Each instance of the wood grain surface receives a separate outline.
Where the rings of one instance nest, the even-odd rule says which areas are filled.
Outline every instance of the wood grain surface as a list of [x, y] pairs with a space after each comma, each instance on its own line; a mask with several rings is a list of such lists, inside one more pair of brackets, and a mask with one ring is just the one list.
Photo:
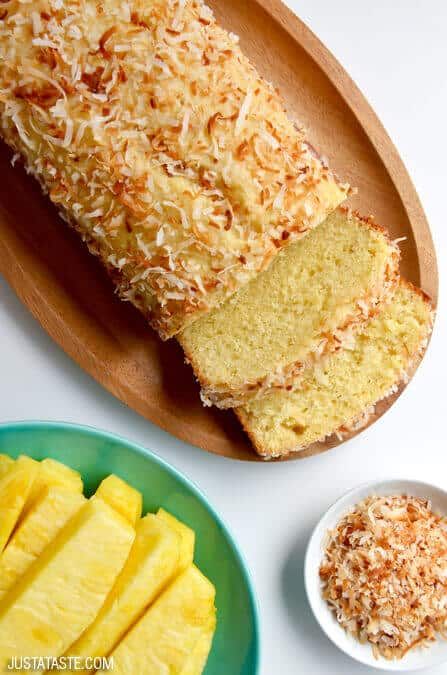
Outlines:
[[[232, 413], [202, 407], [191, 370], [183, 361], [181, 349], [174, 340], [162, 343], [135, 309], [114, 297], [112, 285], [96, 260], [92, 258], [77, 237], [60, 219], [36, 183], [19, 168], [11, 168], [9, 150], [0, 147], [0, 271], [44, 328], [66, 352], [107, 389], [131, 408], [181, 439], [214, 453], [237, 459], [258, 460]], [[311, 142], [328, 160], [340, 177], [358, 188], [358, 193], [348, 203], [366, 215], [373, 214], [378, 222], [388, 227], [393, 237], [407, 237], [402, 245], [402, 273], [437, 301], [438, 281], [435, 253], [428, 225], [418, 197], [399, 155], [376, 116], [356, 86], [335, 59], [304, 24], [278, 0], [210, 0], [210, 4], [223, 25], [240, 36], [242, 47], [262, 74], [278, 87], [285, 99], [290, 115], [306, 125]], [[300, 458], [335, 447], [340, 442], [332, 438], [294, 456]], [[388, 409], [400, 392], [379, 405], [375, 419]]]

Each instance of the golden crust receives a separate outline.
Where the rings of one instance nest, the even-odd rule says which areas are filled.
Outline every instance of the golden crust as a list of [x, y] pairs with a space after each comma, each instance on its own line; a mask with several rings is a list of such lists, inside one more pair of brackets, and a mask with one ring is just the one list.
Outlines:
[[340, 185], [306, 142], [303, 131], [287, 119], [280, 96], [259, 75], [240, 51], [236, 38], [217, 26], [210, 9], [199, 0], [131, 0], [125, 3], [117, 0], [35, 0], [31, 3], [9, 0], [0, 27], [0, 116], [2, 137], [24, 158], [29, 172], [36, 176], [60, 210], [111, 272], [120, 295], [140, 308], [164, 339], [171, 336], [201, 314], [221, 302], [267, 266], [278, 251], [319, 223], [347, 195], [348, 187]]

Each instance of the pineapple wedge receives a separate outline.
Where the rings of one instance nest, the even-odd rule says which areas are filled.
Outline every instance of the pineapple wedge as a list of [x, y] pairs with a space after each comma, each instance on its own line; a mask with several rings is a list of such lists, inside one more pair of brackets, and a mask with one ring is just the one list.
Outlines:
[[123, 639], [112, 653], [114, 661], [113, 675], [166, 675], [182, 675], [193, 652], [205, 632], [214, 630], [215, 622], [215, 610], [214, 606], [215, 590], [213, 586], [193, 564], [178, 577], [147, 611], [140, 620]]
[[57, 487], [64, 488], [72, 492], [83, 493], [83, 482], [79, 473], [62, 463], [51, 458], [47, 458], [40, 461], [38, 472], [35, 480], [26, 506], [26, 510], [30, 509], [35, 501], [39, 498], [43, 490], [49, 487]]
[[33, 483], [37, 474], [39, 464], [30, 458], [25, 456], [20, 456], [3, 476], [0, 480], [0, 553], [3, 551], [17, 523], [31, 491]]
[[14, 584], [18, 580], [75, 513], [86, 501], [82, 494], [59, 488], [49, 487], [43, 491], [33, 507], [23, 519], [12, 536], [0, 557], [0, 599]]
[[97, 489], [96, 496], [100, 497], [117, 511], [135, 527], [142, 514], [142, 495], [127, 483], [117, 476], [112, 474], [103, 480]]
[[149, 513], [137, 524], [135, 540], [127, 561], [112, 590], [94, 622], [68, 651], [69, 655], [85, 657], [105, 656], [109, 654], [130, 627], [134, 624], [178, 570], [180, 538], [172, 528], [154, 515]]
[[0, 454], [0, 479], [11, 469], [14, 463], [14, 460], [10, 457], [9, 456], [4, 454]]
[[0, 602], [0, 673], [12, 656], [61, 656], [74, 643], [95, 618], [126, 560], [134, 539], [135, 530], [107, 504], [100, 499], [91, 499], [84, 505], [11, 590]]
[[207, 629], [199, 639], [184, 667], [181, 672], [181, 675], [202, 675], [206, 665], [211, 648], [215, 630], [215, 621], [214, 624]]
[[169, 525], [172, 529], [176, 531], [180, 537], [181, 541], [180, 551], [179, 572], [185, 570], [193, 563], [195, 543], [195, 535], [194, 531], [162, 508], [160, 508], [157, 513], [157, 517]]

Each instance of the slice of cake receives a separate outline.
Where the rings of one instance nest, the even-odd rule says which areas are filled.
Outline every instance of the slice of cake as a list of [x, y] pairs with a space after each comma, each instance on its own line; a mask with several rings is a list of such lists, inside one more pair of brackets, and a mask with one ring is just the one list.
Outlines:
[[399, 251], [383, 230], [372, 222], [339, 208], [302, 241], [290, 246], [279, 255], [267, 270], [238, 292], [221, 307], [212, 311], [184, 330], [178, 338], [202, 388], [202, 398], [205, 404], [214, 404], [220, 407], [235, 407], [272, 389], [289, 390], [297, 386], [304, 370], [325, 355], [352, 343], [353, 336], [393, 293], [398, 275]]
[[164, 339], [174, 334], [204, 312], [222, 302], [269, 264], [278, 251], [318, 224], [346, 197], [347, 187], [340, 184], [308, 144], [303, 130], [286, 117], [283, 101], [272, 85], [264, 81], [239, 49], [237, 38], [217, 25], [210, 9], [202, 1], [136, 0], [31, 1], [12, 0], [2, 9], [0, 51], [0, 132], [6, 142], [24, 158], [27, 170], [37, 177], [64, 218], [69, 221], [110, 272], [120, 295], [140, 308]]
[[415, 364], [425, 347], [432, 328], [434, 313], [431, 303], [423, 293], [407, 282], [401, 281], [392, 300], [379, 315], [370, 321], [364, 332], [358, 335], [353, 348], [341, 350], [323, 360], [313, 368], [306, 371], [300, 383], [300, 389], [292, 392], [280, 391], [271, 392], [261, 400], [251, 402], [236, 412], [258, 453], [267, 459], [298, 451], [315, 442], [324, 440], [330, 434], [347, 432], [365, 425], [377, 402], [394, 392]]

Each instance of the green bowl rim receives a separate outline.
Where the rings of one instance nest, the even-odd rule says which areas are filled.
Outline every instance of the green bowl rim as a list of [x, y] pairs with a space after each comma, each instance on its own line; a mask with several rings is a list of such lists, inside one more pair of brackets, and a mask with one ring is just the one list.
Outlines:
[[178, 469], [154, 452], [137, 443], [117, 434], [92, 426], [69, 422], [46, 420], [23, 420], [21, 421], [12, 421], [0, 422], [0, 432], [5, 429], [23, 429], [35, 427], [45, 427], [62, 430], [67, 429], [75, 429], [92, 436], [100, 436], [126, 444], [141, 455], [150, 457], [160, 466], [169, 472], [185, 486], [189, 488], [215, 520], [222, 529], [227, 537], [231, 548], [240, 566], [248, 591], [249, 600], [253, 618], [254, 638], [253, 654], [254, 662], [254, 668], [253, 675], [258, 675], [260, 664], [260, 615], [258, 601], [249, 569], [244, 557], [240, 550], [230, 529], [223, 519], [218, 514], [206, 496], [193, 480], [187, 477]]

